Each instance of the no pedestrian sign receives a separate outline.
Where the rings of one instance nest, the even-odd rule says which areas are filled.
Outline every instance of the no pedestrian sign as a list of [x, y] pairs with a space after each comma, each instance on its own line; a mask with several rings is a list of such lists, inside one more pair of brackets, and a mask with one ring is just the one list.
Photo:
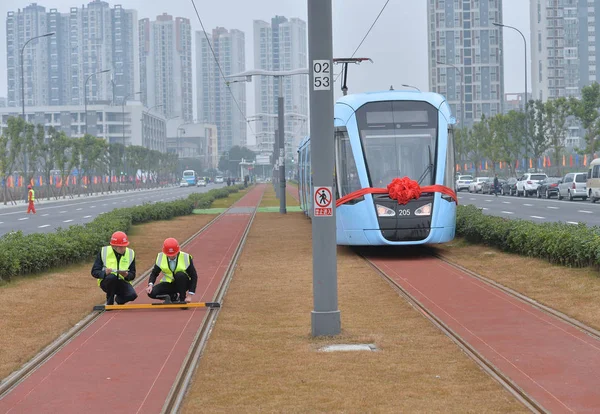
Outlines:
[[314, 217], [333, 217], [332, 198], [332, 187], [315, 187], [314, 192]]

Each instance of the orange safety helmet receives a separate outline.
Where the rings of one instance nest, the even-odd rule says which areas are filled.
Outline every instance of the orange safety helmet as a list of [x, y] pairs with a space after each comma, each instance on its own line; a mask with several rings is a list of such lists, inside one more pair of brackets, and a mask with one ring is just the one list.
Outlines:
[[180, 252], [180, 247], [178, 241], [174, 238], [168, 238], [164, 240], [163, 249], [163, 253], [169, 256], [173, 256]]
[[32, 186], [30, 185], [27, 186], [28, 189], [32, 189]]
[[110, 244], [113, 246], [128, 246], [129, 244], [128, 238], [126, 234], [124, 232], [120, 231], [115, 231], [111, 237]]

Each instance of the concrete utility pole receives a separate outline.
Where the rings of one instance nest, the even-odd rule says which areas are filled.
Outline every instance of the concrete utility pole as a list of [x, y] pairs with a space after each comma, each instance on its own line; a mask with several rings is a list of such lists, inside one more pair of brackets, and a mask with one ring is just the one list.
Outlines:
[[311, 162], [314, 181], [314, 188], [312, 192], [314, 209], [312, 221], [313, 280], [314, 309], [311, 314], [312, 336], [327, 336], [338, 335], [341, 330], [341, 321], [337, 295], [337, 267], [335, 201], [333, 196], [334, 156], [334, 97], [331, 80], [333, 59], [332, 32], [332, 0], [308, 0], [308, 37], [310, 70], [309, 75]]

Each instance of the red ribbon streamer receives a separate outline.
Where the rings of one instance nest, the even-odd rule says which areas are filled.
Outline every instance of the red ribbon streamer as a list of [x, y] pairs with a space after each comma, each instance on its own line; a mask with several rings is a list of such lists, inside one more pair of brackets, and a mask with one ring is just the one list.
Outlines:
[[437, 192], [447, 195], [453, 199], [458, 204], [456, 193], [448, 187], [441, 185], [433, 185], [421, 187], [417, 182], [407, 177], [396, 178], [385, 188], [374, 188], [370, 187], [361, 189], [348, 194], [336, 201], [336, 208], [351, 200], [358, 198], [367, 194], [384, 194], [388, 193], [390, 198], [397, 200], [399, 204], [406, 205], [411, 199], [418, 199], [422, 193]]

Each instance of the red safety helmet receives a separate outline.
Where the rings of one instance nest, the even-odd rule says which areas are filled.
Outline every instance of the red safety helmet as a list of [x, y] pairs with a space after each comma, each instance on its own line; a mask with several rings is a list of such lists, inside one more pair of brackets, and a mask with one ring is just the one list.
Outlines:
[[30, 185], [27, 186], [28, 189], [32, 189], [32, 186]]
[[129, 244], [128, 238], [127, 236], [124, 232], [120, 231], [115, 231], [111, 237], [110, 245], [115, 246], [128, 246]]
[[180, 252], [180, 247], [178, 241], [174, 238], [168, 238], [164, 240], [163, 249], [163, 253], [169, 256], [173, 256]]

